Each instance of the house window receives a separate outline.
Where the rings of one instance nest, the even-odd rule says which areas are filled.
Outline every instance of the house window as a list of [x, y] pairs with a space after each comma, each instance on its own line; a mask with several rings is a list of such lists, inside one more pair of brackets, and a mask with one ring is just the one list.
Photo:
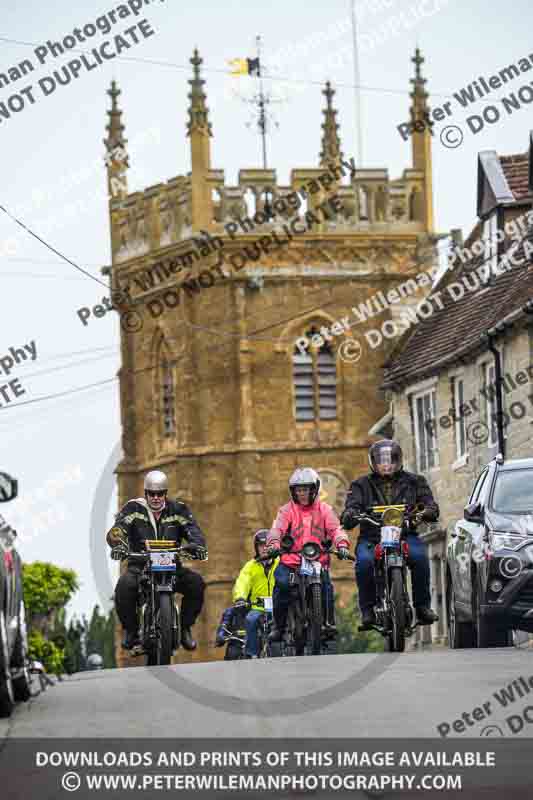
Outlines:
[[483, 364], [483, 385], [481, 392], [485, 400], [484, 407], [484, 419], [488, 432], [488, 438], [487, 443], [488, 447], [493, 447], [498, 443], [496, 417], [497, 412], [496, 399], [496, 389], [495, 366], [493, 362], [487, 362]]
[[174, 436], [176, 432], [175, 413], [175, 398], [173, 374], [171, 365], [165, 359], [162, 363], [162, 394], [163, 430], [165, 437]]
[[498, 229], [497, 218], [497, 214], [495, 212], [485, 220], [483, 230], [483, 239], [485, 247], [485, 255], [484, 260], [491, 271], [489, 274], [496, 274], [492, 270], [496, 270], [498, 255], [498, 244], [497, 233]]
[[[302, 422], [316, 420], [332, 420], [337, 418], [336, 365], [335, 356], [329, 344], [325, 343], [318, 351], [314, 349], [303, 354], [296, 348], [293, 355], [293, 374], [295, 401], [295, 417], [297, 422]], [[309, 338], [318, 332], [314, 328], [306, 334]]]
[[420, 473], [439, 466], [438, 446], [436, 434], [437, 429], [435, 389], [414, 395], [412, 400], [413, 406], [412, 422], [413, 422], [416, 457], [417, 469]]
[[464, 414], [461, 410], [464, 405], [464, 379], [461, 377], [456, 377], [452, 379], [452, 401], [456, 419], [455, 424], [456, 458], [459, 459], [466, 455], [466, 423]]

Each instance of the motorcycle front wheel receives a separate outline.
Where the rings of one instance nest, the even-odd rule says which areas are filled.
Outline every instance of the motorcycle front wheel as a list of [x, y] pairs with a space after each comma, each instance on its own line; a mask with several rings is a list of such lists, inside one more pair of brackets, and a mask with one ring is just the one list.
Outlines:
[[157, 648], [158, 652], [158, 658], [157, 663], [160, 665], [169, 665], [171, 661], [173, 649], [173, 595], [169, 592], [161, 592], [159, 595], [159, 607], [158, 644]]
[[391, 624], [392, 630], [389, 637], [390, 649], [393, 652], [404, 652], [405, 648], [405, 637], [406, 617], [404, 591], [402, 569], [398, 567], [391, 568], [390, 581]]
[[308, 610], [309, 618], [309, 635], [311, 655], [319, 655], [321, 652], [322, 613], [321, 585], [317, 583], [313, 583], [310, 587], [310, 601]]

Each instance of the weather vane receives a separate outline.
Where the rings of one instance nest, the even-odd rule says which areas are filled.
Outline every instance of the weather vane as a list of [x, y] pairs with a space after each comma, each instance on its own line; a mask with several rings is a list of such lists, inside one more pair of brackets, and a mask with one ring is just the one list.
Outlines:
[[261, 36], [256, 37], [257, 53], [256, 58], [234, 59], [229, 62], [233, 69], [231, 73], [234, 76], [240, 76], [247, 75], [251, 77], [257, 77], [259, 81], [259, 90], [254, 92], [252, 96], [244, 97], [235, 91], [235, 95], [244, 102], [254, 106], [253, 117], [245, 126], [249, 127], [256, 126], [260, 134], [262, 142], [263, 169], [267, 169], [267, 152], [266, 143], [267, 135], [273, 127], [278, 128], [279, 124], [274, 118], [273, 114], [268, 107], [273, 103], [283, 102], [282, 98], [276, 98], [269, 92], [265, 92], [263, 81], [263, 66], [261, 62]]

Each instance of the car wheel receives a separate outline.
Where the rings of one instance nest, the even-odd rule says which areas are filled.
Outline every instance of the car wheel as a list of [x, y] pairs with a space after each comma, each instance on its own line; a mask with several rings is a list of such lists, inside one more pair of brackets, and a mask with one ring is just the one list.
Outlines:
[[13, 683], [11, 674], [7, 632], [5, 621], [4, 613], [0, 611], [0, 717], [9, 717], [13, 710], [15, 701]]
[[472, 579], [473, 611], [475, 645], [479, 648], [507, 647], [512, 645], [512, 631], [501, 627], [497, 627], [481, 615], [481, 598], [483, 589], [480, 583], [479, 575], [477, 572]]
[[467, 623], [459, 621], [457, 617], [457, 613], [455, 592], [452, 581], [448, 577], [447, 602], [448, 630], [448, 644], [451, 649], [458, 649], [471, 648], [475, 646], [474, 626], [473, 623]]

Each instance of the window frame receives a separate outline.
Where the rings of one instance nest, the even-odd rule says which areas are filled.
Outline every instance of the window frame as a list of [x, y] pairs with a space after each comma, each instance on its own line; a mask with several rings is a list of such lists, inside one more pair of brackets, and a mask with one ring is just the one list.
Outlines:
[[[452, 390], [452, 405], [455, 415], [454, 429], [456, 456], [456, 461], [465, 460], [468, 455], [468, 443], [466, 433], [466, 420], [465, 415], [461, 413], [461, 406], [465, 405], [465, 391], [464, 393], [465, 384], [464, 373], [459, 373], [451, 376]], [[462, 400], [459, 395], [459, 385], [462, 389]], [[463, 449], [461, 452], [461, 439], [463, 442]]]
[[[439, 469], [440, 463], [437, 429], [436, 385], [411, 393], [412, 411], [412, 419], [414, 431], [415, 451], [415, 460], [418, 472], [428, 472]], [[425, 396], [430, 398], [429, 404], [433, 413], [428, 419], [423, 418], [423, 426], [430, 419], [435, 421], [433, 432], [430, 434], [426, 427], [425, 434], [425, 438], [431, 440], [431, 445], [427, 442], [429, 446], [427, 451], [424, 455], [427, 466], [425, 470], [422, 461], [422, 449], [420, 441], [419, 419], [417, 412], [417, 400], [422, 401], [422, 409], [424, 413], [424, 403], [423, 403]], [[432, 447], [434, 465], [430, 466], [430, 450], [431, 446]]]
[[[330, 343], [326, 341], [320, 348], [309, 347], [304, 355], [295, 347], [291, 355], [292, 373], [292, 382], [294, 401], [293, 411], [295, 424], [315, 423], [337, 423], [339, 419], [338, 372], [336, 353]], [[302, 359], [300, 366], [306, 361], [311, 366], [312, 394], [312, 417], [305, 419], [298, 418], [298, 403], [295, 370], [295, 357]], [[321, 380], [321, 369], [320, 358], [324, 353], [331, 357], [330, 365], [333, 369], [334, 403], [334, 416], [322, 416], [321, 411], [328, 406], [321, 406], [321, 391], [328, 383]], [[305, 334], [309, 339], [314, 335], [319, 334], [314, 326]], [[332, 395], [325, 392], [322, 395], [322, 399]]]

